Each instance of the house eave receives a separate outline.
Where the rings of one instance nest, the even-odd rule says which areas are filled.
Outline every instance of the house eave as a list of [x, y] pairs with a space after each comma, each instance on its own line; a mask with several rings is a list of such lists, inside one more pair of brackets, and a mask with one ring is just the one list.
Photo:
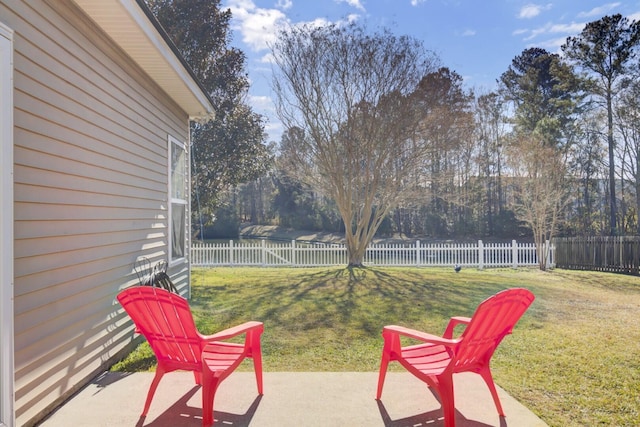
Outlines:
[[143, 2], [134, 0], [73, 0], [77, 5], [157, 83], [189, 116], [191, 120], [205, 120], [213, 116], [214, 110], [210, 99], [197, 79]]

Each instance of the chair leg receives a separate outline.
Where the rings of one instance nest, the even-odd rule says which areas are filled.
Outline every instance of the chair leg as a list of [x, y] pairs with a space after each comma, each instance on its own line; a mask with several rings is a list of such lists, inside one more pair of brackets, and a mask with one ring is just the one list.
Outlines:
[[439, 377], [439, 382], [438, 389], [444, 417], [444, 427], [455, 427], [455, 403], [453, 382], [453, 378], [451, 376]]
[[259, 395], [263, 395], [263, 373], [262, 362], [261, 349], [259, 341], [253, 347], [252, 351], [252, 355], [257, 385], [258, 393]]
[[503, 417], [505, 416], [494, 382], [492, 376], [491, 372], [489, 367], [486, 367], [479, 372], [482, 377], [487, 385], [490, 391], [494, 401], [497, 410], [499, 415]]
[[214, 422], [214, 397], [221, 380], [218, 376], [214, 375], [210, 376], [204, 374], [202, 392], [202, 413], [203, 427], [211, 426]]
[[149, 388], [143, 411], [142, 416], [146, 416], [150, 407], [151, 402], [156, 390], [159, 383], [161, 379], [165, 372], [163, 368], [159, 364], [156, 368], [155, 374], [151, 384]]
[[390, 356], [388, 352], [383, 350], [379, 372], [379, 376], [376, 397], [377, 400], [380, 400], [384, 383], [389, 362], [390, 362]]

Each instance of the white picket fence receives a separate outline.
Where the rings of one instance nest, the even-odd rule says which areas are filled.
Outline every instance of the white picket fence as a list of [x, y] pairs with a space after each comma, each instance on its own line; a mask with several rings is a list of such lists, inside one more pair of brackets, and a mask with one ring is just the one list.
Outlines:
[[[413, 244], [371, 244], [367, 249], [363, 263], [368, 266], [454, 266], [483, 268], [494, 267], [507, 267], [538, 266], [538, 260], [535, 243], [518, 243], [514, 240], [510, 243], [485, 243], [480, 240], [476, 243], [448, 243], [422, 244], [419, 240]], [[298, 267], [348, 265], [347, 248], [342, 244], [312, 244], [293, 241], [286, 243], [268, 242], [264, 240], [254, 243], [238, 243], [231, 240], [227, 243], [194, 243], [191, 248], [191, 266], [196, 267], [241, 266], [283, 266]], [[549, 267], [553, 265], [553, 247], [550, 247]]]

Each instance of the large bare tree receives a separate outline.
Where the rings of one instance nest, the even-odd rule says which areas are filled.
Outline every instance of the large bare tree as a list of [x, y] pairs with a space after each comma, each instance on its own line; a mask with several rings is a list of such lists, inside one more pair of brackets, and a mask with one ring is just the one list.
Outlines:
[[554, 236], [562, 220], [565, 208], [569, 202], [570, 190], [568, 184], [566, 172], [566, 158], [561, 151], [545, 143], [543, 138], [536, 135], [519, 136], [519, 142], [510, 145], [507, 151], [509, 164], [514, 177], [513, 187], [517, 190], [517, 196], [514, 205], [516, 217], [527, 225], [532, 231], [537, 252], [540, 270], [545, 270], [547, 266], [550, 252], [547, 244]]
[[274, 83], [279, 116], [287, 128], [301, 130], [295, 145], [288, 147], [290, 170], [298, 179], [334, 200], [344, 223], [350, 266], [362, 266], [365, 251], [384, 218], [400, 202], [409, 197], [421, 183], [411, 178], [432, 148], [427, 138], [417, 138], [424, 115], [413, 97], [418, 84], [423, 77], [437, 68], [437, 57], [415, 39], [395, 36], [387, 30], [372, 33], [357, 24], [291, 27], [281, 32], [272, 49], [275, 64]]

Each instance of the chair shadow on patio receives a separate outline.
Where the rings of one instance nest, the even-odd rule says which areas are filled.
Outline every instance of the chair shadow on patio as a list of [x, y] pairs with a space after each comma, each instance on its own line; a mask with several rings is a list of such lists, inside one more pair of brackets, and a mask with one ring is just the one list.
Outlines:
[[[178, 426], [189, 427], [187, 426], [201, 427], [202, 423], [202, 408], [199, 406], [190, 406], [189, 402], [193, 397], [201, 388], [200, 386], [194, 386], [178, 400], [155, 418], [156, 419], [145, 425], [146, 417], [141, 415], [135, 427], [161, 427]], [[257, 395], [244, 414], [236, 414], [215, 409], [214, 414], [214, 425], [222, 425], [232, 427], [248, 427], [254, 416], [262, 399], [263, 395]]]
[[[402, 418], [392, 419], [384, 404], [381, 400], [376, 400], [382, 421], [385, 427], [444, 427], [444, 419], [442, 410], [438, 409]], [[456, 422], [459, 427], [493, 427], [490, 425], [482, 422], [466, 419], [460, 412], [456, 410]], [[500, 421], [500, 427], [507, 427], [508, 425], [505, 418], [501, 416]]]

